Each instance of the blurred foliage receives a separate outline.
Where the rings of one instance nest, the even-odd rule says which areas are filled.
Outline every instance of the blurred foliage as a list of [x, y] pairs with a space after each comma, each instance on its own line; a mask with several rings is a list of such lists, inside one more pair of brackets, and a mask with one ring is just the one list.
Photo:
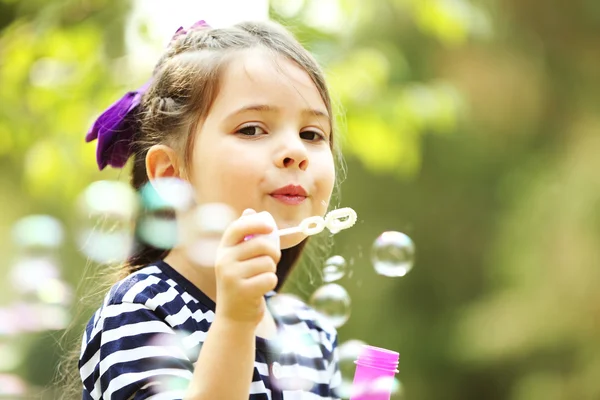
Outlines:
[[[343, 190], [343, 205], [357, 209], [359, 226], [337, 236], [334, 252], [349, 260], [353, 273], [342, 281], [353, 299], [352, 317], [340, 331], [341, 340], [354, 338], [401, 352], [401, 379], [407, 399], [600, 399], [600, 300], [597, 287], [600, 282], [600, 193], [599, 164], [600, 3], [592, 0], [547, 3], [541, 0], [371, 0], [272, 0], [272, 17], [290, 27], [325, 66], [334, 95], [340, 107], [339, 124], [349, 171]], [[18, 250], [11, 244], [10, 229], [16, 220], [33, 212], [54, 215], [65, 223], [68, 234], [74, 232], [78, 222], [73, 211], [76, 197], [94, 179], [127, 179], [120, 171], [97, 172], [93, 145], [84, 144], [83, 135], [98, 112], [139, 82], [123, 83], [124, 27], [130, 3], [111, 0], [0, 1], [0, 203], [0, 249], [6, 256], [1, 270], [7, 275]], [[55, 334], [21, 336], [10, 351], [25, 354], [0, 363], [3, 372], [15, 372], [38, 386], [48, 385], [61, 352]], [[411, 236], [417, 247], [417, 264], [405, 278], [391, 279], [374, 274], [369, 255], [372, 241], [384, 230], [399, 230]], [[84, 279], [87, 262], [70, 237], [60, 252], [65, 278], [75, 286]], [[9, 304], [18, 295], [7, 282], [0, 291], [1, 304]], [[85, 320], [94, 307], [90, 305], [81, 318]], [[0, 346], [4, 358], [8, 346]]]

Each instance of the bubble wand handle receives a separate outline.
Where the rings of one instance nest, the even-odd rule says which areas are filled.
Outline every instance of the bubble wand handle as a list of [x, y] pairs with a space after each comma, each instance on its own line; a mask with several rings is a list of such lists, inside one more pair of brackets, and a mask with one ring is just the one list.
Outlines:
[[279, 229], [278, 234], [280, 237], [283, 236], [296, 233], [303, 233], [308, 236], [314, 235], [322, 232], [325, 226], [325, 222], [322, 217], [318, 216], [314, 216], [306, 218], [301, 222], [299, 226], [290, 228]]
[[299, 226], [295, 227], [280, 229], [277, 234], [281, 237], [289, 234], [302, 233], [308, 236], [314, 235], [322, 232], [325, 228], [329, 229], [331, 233], [336, 233], [341, 230], [350, 228], [356, 223], [357, 217], [357, 213], [351, 208], [347, 207], [330, 211], [324, 218], [318, 216], [314, 216], [306, 218], [301, 222]]

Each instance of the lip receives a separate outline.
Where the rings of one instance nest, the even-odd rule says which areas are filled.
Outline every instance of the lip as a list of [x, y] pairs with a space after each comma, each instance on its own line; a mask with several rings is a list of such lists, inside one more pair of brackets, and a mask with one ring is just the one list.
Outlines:
[[285, 186], [278, 189], [269, 194], [273, 195], [277, 195], [298, 196], [307, 197], [308, 195], [306, 191], [302, 186], [290, 184], [290, 185]]
[[303, 203], [308, 196], [307, 192], [302, 186], [289, 184], [274, 191], [269, 194], [277, 200], [285, 204], [292, 205], [297, 205]]

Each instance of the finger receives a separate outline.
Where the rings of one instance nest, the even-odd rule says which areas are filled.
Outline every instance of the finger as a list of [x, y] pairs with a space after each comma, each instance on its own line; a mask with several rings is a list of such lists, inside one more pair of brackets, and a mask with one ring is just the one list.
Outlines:
[[255, 236], [250, 240], [244, 241], [231, 248], [233, 258], [240, 261], [250, 260], [256, 257], [265, 256], [269, 256], [276, 263], [280, 262], [281, 254], [281, 250], [271, 238], [263, 236]]
[[220, 267], [215, 269], [217, 280], [227, 282], [238, 285], [235, 283], [264, 273], [275, 273], [277, 269], [277, 264], [270, 256], [262, 256], [241, 262], [235, 262], [228, 264], [226, 268]]
[[246, 216], [251, 215], [256, 213], [256, 211], [250, 208], [243, 210], [242, 216]]
[[277, 264], [271, 257], [267, 256], [261, 256], [259, 257], [253, 258], [245, 261], [238, 264], [239, 266], [239, 273], [243, 279], [248, 279], [261, 274], [266, 273], [275, 273], [277, 268]]
[[256, 275], [247, 279], [243, 283], [243, 290], [247, 292], [251, 296], [263, 296], [270, 291], [274, 290], [276, 288], [278, 281], [277, 274], [269, 272]]
[[232, 246], [244, 241], [245, 236], [267, 234], [272, 232], [274, 228], [269, 223], [263, 219], [257, 218], [252, 218], [252, 214], [247, 217], [239, 219], [230, 224], [223, 234], [222, 242], [221, 243], [226, 246]]

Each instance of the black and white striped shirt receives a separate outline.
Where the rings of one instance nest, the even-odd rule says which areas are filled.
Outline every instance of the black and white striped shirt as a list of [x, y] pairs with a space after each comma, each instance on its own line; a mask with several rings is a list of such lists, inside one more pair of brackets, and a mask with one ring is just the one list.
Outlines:
[[[79, 367], [83, 386], [83, 399], [124, 400], [133, 399], [174, 400], [183, 398], [208, 330], [215, 316], [215, 304], [193, 284], [161, 260], [134, 273], [114, 285], [105, 297], [102, 305], [90, 320], [84, 332]], [[305, 400], [336, 399], [335, 389], [342, 383], [337, 361], [337, 338], [335, 329], [318, 319], [314, 311], [300, 301], [276, 319], [280, 334], [277, 340], [266, 340], [257, 336], [253, 379], [249, 395], [249, 400]]]

